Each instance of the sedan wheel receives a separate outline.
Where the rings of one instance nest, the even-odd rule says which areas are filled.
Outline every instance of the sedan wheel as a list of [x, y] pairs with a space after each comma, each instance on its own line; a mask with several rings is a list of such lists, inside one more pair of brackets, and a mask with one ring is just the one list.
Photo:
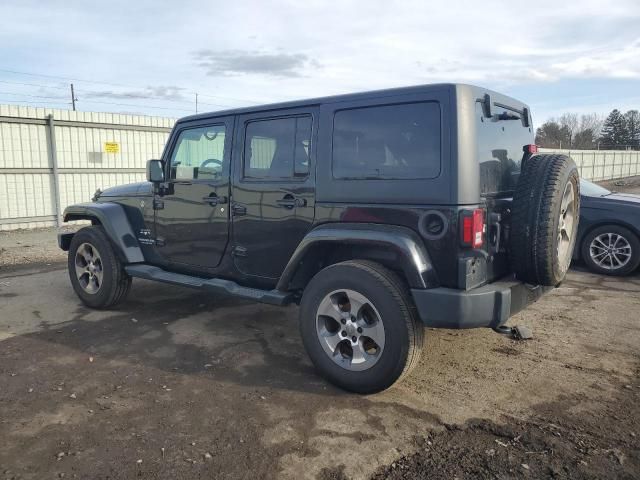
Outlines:
[[604, 233], [595, 237], [590, 243], [589, 252], [591, 260], [602, 268], [609, 270], [614, 270], [619, 269], [627, 265], [631, 259], [632, 254], [632, 250], [628, 240], [624, 236], [614, 233]]
[[626, 228], [616, 225], [604, 225], [587, 233], [582, 241], [582, 258], [586, 265], [594, 272], [609, 275], [627, 275], [636, 270], [640, 264], [640, 239], [632, 232]]

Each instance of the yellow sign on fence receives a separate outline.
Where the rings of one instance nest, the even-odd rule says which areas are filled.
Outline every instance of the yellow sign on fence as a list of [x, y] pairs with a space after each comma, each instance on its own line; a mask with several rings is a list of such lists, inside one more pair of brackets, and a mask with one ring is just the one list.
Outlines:
[[113, 142], [105, 142], [104, 145], [104, 151], [107, 153], [118, 153], [120, 152], [120, 148], [119, 143]]

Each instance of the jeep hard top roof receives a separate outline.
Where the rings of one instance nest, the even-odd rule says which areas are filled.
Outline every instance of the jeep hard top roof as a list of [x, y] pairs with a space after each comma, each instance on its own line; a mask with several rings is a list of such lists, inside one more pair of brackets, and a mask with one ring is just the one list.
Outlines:
[[202, 120], [214, 117], [247, 114], [275, 110], [313, 106], [332, 103], [371, 99], [392, 96], [406, 95], [446, 90], [453, 96], [456, 92], [462, 97], [468, 98], [473, 97], [477, 100], [483, 100], [488, 94], [492, 101], [522, 112], [527, 106], [518, 100], [485, 88], [467, 84], [453, 83], [440, 83], [438, 84], [430, 84], [360, 92], [284, 102], [251, 106], [203, 113], [179, 118], [178, 123]]

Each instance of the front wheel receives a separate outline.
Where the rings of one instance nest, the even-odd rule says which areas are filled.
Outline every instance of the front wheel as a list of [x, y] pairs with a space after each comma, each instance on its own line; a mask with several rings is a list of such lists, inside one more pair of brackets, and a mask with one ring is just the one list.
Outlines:
[[621, 276], [629, 274], [636, 270], [640, 264], [640, 241], [634, 233], [623, 227], [615, 225], [606, 225], [594, 229], [585, 236], [582, 242], [582, 258], [589, 269], [595, 272], [608, 275]]
[[70, 244], [68, 256], [68, 272], [73, 287], [80, 300], [86, 305], [93, 308], [107, 308], [117, 304], [125, 299], [131, 287], [131, 277], [125, 272], [122, 264], [117, 257], [112, 245], [101, 225], [82, 228], [74, 235]]
[[379, 264], [366, 261], [347, 261], [327, 267], [314, 276], [304, 291], [300, 308], [300, 327], [302, 339], [308, 354], [319, 373], [331, 382], [344, 389], [359, 393], [373, 393], [387, 388], [404, 376], [417, 364], [423, 345], [423, 326], [417, 321], [412, 301], [407, 293], [408, 289], [397, 275]]

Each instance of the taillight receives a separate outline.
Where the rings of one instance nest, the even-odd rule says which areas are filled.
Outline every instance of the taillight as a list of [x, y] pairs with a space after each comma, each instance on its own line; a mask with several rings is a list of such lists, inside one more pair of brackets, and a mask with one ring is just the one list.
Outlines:
[[473, 248], [478, 248], [482, 247], [484, 240], [485, 227], [484, 220], [484, 209], [476, 209], [472, 211], [461, 211], [461, 241], [463, 245]]
[[531, 154], [535, 154], [538, 153], [538, 146], [534, 144], [528, 144], [530, 145], [525, 145], [523, 149], [525, 153]]

